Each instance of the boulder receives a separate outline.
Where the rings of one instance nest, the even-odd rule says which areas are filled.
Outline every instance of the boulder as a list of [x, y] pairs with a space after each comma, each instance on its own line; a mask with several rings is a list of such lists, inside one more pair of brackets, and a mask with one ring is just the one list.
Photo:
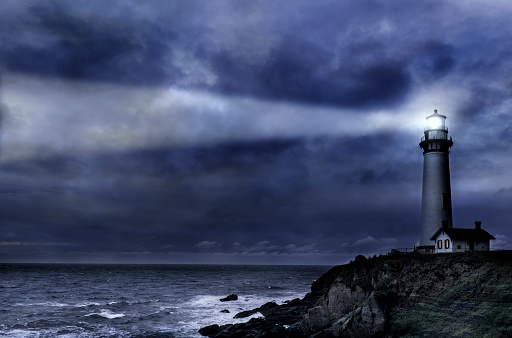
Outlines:
[[222, 330], [220, 326], [216, 324], [212, 325], [210, 325], [202, 328], [198, 330], [199, 333], [204, 336], [213, 336], [220, 332]]
[[311, 334], [319, 331], [327, 327], [330, 323], [328, 310], [322, 306], [316, 306], [308, 310], [307, 314], [305, 314], [302, 322], [306, 332]]
[[221, 302], [232, 301], [238, 300], [238, 296], [236, 294], [232, 294], [224, 298], [221, 298], [220, 300]]
[[258, 309], [252, 309], [254, 310], [249, 310], [240, 312], [235, 315], [234, 318], [235, 319], [245, 318], [250, 316], [258, 312]]
[[262, 315], [267, 316], [267, 315], [275, 310], [281, 308], [274, 302], [268, 302], [260, 307], [255, 309], [244, 311], [241, 312], [235, 315], [234, 319], [244, 318], [248, 317], [256, 313], [260, 312]]

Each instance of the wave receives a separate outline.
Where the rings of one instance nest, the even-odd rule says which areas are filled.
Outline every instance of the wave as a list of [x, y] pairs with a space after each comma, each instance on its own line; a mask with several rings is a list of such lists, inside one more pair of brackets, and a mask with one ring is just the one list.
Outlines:
[[85, 307], [100, 306], [101, 304], [97, 302], [85, 302], [83, 303], [79, 303], [73, 306], [78, 308], [81, 307]]
[[0, 285], [0, 289], [7, 288], [20, 288], [20, 285]]
[[[108, 337], [158, 337], [157, 335], [146, 334], [143, 332], [139, 333], [132, 330], [128, 331], [118, 328], [103, 326], [91, 327], [86, 325], [86, 323], [79, 322], [78, 325], [64, 325], [59, 327], [45, 328], [37, 328], [37, 330], [28, 328], [16, 328], [8, 329], [0, 328], [0, 336], [6, 336], [16, 338], [24, 338], [31, 337], [35, 338], [50, 337], [78, 337], [85, 338]], [[173, 337], [171, 334], [169, 337]]]
[[180, 311], [180, 307], [178, 306], [171, 305], [168, 305], [164, 306], [159, 306], [159, 311], [162, 312], [169, 314], [171, 314]]
[[124, 314], [120, 313], [121, 314], [116, 314], [104, 309], [102, 309], [100, 313], [93, 313], [85, 315], [87, 317], [101, 318], [112, 319], [120, 318], [125, 316]]
[[65, 307], [70, 305], [68, 304], [56, 302], [40, 302], [38, 303], [17, 303], [13, 305], [16, 306], [22, 306], [20, 307], [29, 306], [37, 306], [56, 307]]
[[239, 296], [238, 300], [223, 303], [219, 300], [225, 296], [219, 295], [198, 295], [193, 297], [189, 300], [186, 302], [188, 303], [193, 307], [201, 307], [219, 305], [219, 306], [223, 304], [226, 305], [239, 304], [241, 297]]

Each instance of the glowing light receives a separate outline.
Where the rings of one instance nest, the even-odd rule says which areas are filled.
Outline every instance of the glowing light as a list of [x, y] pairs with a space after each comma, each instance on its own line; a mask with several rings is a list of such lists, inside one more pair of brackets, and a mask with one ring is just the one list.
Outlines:
[[443, 129], [444, 127], [444, 121], [445, 117], [441, 115], [437, 114], [433, 114], [427, 118], [427, 125], [428, 129]]

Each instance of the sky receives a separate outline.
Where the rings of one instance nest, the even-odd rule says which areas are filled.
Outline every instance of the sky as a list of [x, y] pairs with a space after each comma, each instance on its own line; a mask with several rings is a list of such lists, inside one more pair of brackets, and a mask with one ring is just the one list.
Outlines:
[[508, 1], [304, 0], [122, 1], [3, 1], [0, 21], [0, 262], [265, 264], [344, 264], [360, 254], [367, 256], [385, 254], [393, 248], [411, 248], [419, 242], [423, 154], [419, 144], [428, 116], [436, 109], [444, 116], [454, 143], [450, 156], [454, 227], [472, 228], [476, 220], [497, 239], [490, 244], [493, 249], [512, 249], [511, 211], [512, 189], [512, 2]]

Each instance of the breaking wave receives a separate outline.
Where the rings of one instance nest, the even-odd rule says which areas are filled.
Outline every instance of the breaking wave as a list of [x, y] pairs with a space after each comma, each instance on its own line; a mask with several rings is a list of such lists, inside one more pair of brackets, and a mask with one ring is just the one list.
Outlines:
[[108, 319], [112, 319], [121, 318], [125, 316], [124, 314], [116, 314], [111, 312], [107, 310], [102, 309], [100, 313], [93, 313], [85, 315], [87, 317], [104, 318]]

